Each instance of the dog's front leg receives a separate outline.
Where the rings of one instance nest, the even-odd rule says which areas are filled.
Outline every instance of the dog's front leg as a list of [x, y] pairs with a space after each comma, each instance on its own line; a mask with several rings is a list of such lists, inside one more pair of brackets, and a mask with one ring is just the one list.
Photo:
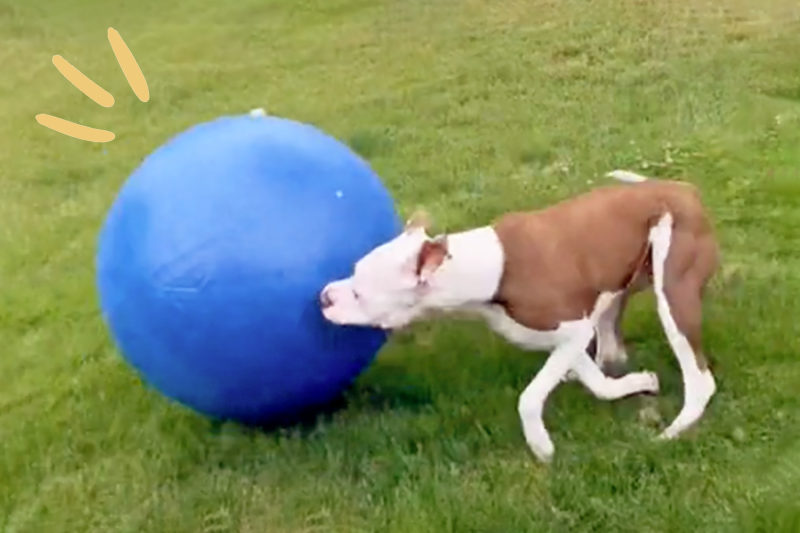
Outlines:
[[642, 393], [649, 393], [654, 394], [659, 392], [659, 381], [657, 375], [652, 372], [633, 372], [625, 374], [617, 378], [606, 376], [588, 354], [584, 352], [576, 361], [570, 372], [597, 398], [605, 400], [615, 400], [630, 395]]
[[541, 369], [519, 397], [518, 410], [526, 440], [530, 448], [540, 461], [547, 463], [551, 461], [554, 451], [554, 447], [543, 421], [543, 411], [547, 398], [574, 366], [579, 357], [586, 356], [586, 349], [594, 334], [594, 329], [592, 323], [588, 318], [579, 322], [574, 323], [569, 327], [574, 329], [571, 335], [553, 350]]

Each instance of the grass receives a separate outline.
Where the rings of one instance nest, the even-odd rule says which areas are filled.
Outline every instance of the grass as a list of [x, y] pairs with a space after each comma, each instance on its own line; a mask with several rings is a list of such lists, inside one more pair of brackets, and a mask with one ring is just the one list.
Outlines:
[[[534, 532], [795, 532], [800, 530], [800, 346], [796, 326], [800, 310], [800, 150], [800, 7], [788, 0], [555, 1], [549, 0], [306, 0], [196, 1], [0, 0], [0, 392], [0, 532], [43, 532], [272, 532], [513, 533]], [[720, 390], [701, 425], [676, 443], [654, 443], [657, 429], [640, 414], [656, 410], [664, 424], [677, 414], [682, 395], [679, 374], [648, 298], [638, 299], [626, 318], [627, 334], [636, 366], [657, 370], [664, 388], [659, 398], [600, 402], [573, 383], [555, 392], [545, 414], [558, 451], [553, 466], [536, 464], [525, 447], [515, 409], [517, 396], [544, 359], [512, 348], [485, 329], [455, 322], [423, 323], [391, 341], [349, 394], [350, 406], [312, 427], [265, 435], [230, 426], [217, 427], [147, 390], [117, 355], [98, 314], [92, 261], [98, 228], [121, 183], [146, 154], [191, 124], [256, 108], [318, 125], [358, 149], [383, 177], [404, 215], [420, 204], [431, 210], [441, 231], [483, 223], [507, 209], [536, 208], [588, 188], [612, 167], [638, 168], [660, 176], [681, 176], [701, 186], [725, 247], [725, 267], [711, 291], [706, 317], [708, 349], [716, 364]], [[150, 85], [150, 101], [142, 104], [128, 87], [105, 37], [109, 25], [122, 33]], [[116, 97], [113, 108], [98, 107], [68, 83], [51, 64], [53, 54], [60, 54]], [[101, 146], [62, 136], [35, 124], [40, 112], [115, 132], [116, 140]]]

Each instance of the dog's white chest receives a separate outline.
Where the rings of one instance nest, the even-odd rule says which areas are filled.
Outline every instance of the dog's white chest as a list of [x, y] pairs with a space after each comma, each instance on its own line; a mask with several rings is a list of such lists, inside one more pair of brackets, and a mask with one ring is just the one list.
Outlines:
[[561, 324], [557, 330], [541, 331], [528, 328], [511, 319], [500, 305], [483, 305], [474, 309], [487, 321], [491, 329], [505, 338], [508, 342], [528, 350], [550, 350], [573, 337], [577, 328], [586, 327], [584, 321], [566, 322]]

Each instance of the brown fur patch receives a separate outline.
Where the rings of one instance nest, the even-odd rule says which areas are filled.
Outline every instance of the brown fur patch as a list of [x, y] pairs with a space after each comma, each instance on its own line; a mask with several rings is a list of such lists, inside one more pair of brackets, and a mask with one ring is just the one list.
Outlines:
[[677, 241], [671, 249], [665, 269], [665, 285], [677, 325], [692, 343], [702, 368], [705, 363], [700, 346], [699, 330], [695, 325], [702, 305], [700, 289], [706, 285], [718, 266], [717, 245], [698, 192], [693, 185], [679, 181], [653, 180], [635, 184], [617, 184], [598, 188], [538, 211], [510, 213], [497, 220], [494, 226], [506, 254], [503, 276], [495, 299], [514, 320], [529, 328], [540, 330], [555, 329], [560, 322], [579, 319], [589, 314], [601, 292], [626, 291], [626, 298], [652, 286], [652, 267], [648, 236], [651, 228], [665, 212], [671, 213], [674, 223], [673, 239]]

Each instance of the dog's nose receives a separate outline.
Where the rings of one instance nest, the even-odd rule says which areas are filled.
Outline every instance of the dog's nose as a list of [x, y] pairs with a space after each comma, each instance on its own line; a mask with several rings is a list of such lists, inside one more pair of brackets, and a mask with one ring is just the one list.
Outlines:
[[333, 303], [329, 293], [329, 289], [323, 289], [320, 294], [320, 303], [322, 308], [325, 309], [333, 305]]

